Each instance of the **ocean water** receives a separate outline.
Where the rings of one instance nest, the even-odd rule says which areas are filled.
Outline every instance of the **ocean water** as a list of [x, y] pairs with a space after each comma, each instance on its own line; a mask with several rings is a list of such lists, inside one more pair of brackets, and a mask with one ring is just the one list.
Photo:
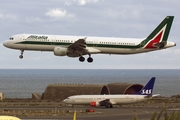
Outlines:
[[105, 84], [114, 82], [135, 83], [141, 84], [143, 85], [147, 83], [151, 77], [156, 77], [156, 80], [153, 93], [156, 94], [160, 94], [167, 97], [178, 94], [180, 94], [180, 70], [165, 70], [161, 69], [149, 70], [150, 69], [144, 70], [138, 70], [122, 69], [118, 70], [114, 69], [99, 70], [79, 69], [45, 69], [0, 69], [0, 92], [3, 92], [7, 98], [30, 98], [32, 97], [32, 93], [43, 93], [48, 84], [61, 83], [71, 83], [94, 84]]

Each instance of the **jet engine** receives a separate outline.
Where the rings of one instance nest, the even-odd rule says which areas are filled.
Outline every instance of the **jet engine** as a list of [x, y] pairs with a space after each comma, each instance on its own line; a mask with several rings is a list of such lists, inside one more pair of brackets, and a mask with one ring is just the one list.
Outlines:
[[63, 47], [55, 47], [54, 50], [54, 55], [59, 56], [66, 56], [68, 51], [68, 49]]
[[91, 106], [93, 107], [100, 106], [99, 102], [91, 102], [90, 105]]

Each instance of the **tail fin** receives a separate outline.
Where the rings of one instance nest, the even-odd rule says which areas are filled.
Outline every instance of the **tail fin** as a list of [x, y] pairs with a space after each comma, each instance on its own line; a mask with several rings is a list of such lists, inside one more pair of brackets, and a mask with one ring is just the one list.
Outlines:
[[144, 95], [152, 95], [154, 85], [155, 81], [156, 78], [154, 77], [152, 77], [149, 81], [137, 94]]
[[143, 47], [148, 49], [153, 48], [163, 48], [165, 46], [168, 39], [169, 34], [172, 24], [174, 17], [175, 16], [167, 16], [154, 30], [146, 39], [142, 41], [140, 45]]

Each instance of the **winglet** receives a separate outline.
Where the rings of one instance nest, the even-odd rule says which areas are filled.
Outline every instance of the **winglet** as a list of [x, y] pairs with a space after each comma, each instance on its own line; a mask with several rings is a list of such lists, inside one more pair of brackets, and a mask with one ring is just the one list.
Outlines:
[[152, 77], [149, 81], [137, 94], [144, 95], [152, 95], [154, 85], [155, 81], [156, 78], [154, 77]]
[[85, 37], [84, 39], [86, 42], [87, 37]]

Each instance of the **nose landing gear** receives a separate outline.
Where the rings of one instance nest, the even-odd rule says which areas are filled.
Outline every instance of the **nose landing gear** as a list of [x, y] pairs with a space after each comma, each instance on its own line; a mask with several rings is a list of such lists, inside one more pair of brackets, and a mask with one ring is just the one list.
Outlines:
[[21, 53], [19, 57], [21, 60], [23, 58], [23, 54], [24, 50], [21, 50]]

